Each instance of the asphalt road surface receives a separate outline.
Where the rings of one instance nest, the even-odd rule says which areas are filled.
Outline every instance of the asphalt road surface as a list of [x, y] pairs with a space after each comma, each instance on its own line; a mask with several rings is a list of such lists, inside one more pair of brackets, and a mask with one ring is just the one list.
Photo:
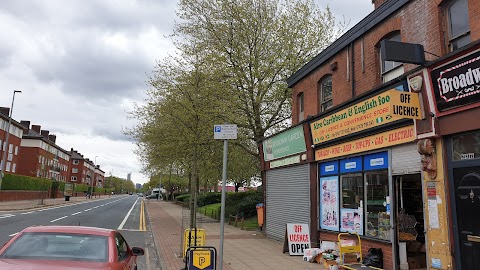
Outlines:
[[157, 251], [154, 242], [153, 237], [148, 226], [148, 218], [146, 218], [146, 212], [142, 204], [142, 198], [135, 195], [127, 196], [113, 196], [108, 198], [81, 202], [72, 204], [56, 206], [34, 210], [4, 212], [0, 213], [0, 244], [2, 245], [22, 230], [30, 226], [47, 225], [65, 225], [98, 227], [119, 230], [126, 240], [130, 247], [137, 246], [145, 249], [145, 255], [138, 257], [138, 269], [161, 269]]

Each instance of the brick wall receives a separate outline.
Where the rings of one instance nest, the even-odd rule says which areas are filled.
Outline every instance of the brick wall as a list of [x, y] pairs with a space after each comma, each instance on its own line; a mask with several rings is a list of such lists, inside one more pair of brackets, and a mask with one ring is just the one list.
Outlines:
[[[49, 191], [45, 193], [46, 192], [38, 191], [18, 191], [2, 190], [4, 191], [0, 191], [0, 201], [9, 201], [28, 200], [32, 200], [41, 199], [43, 195], [44, 200], [45, 199], [50, 198], [50, 196], [51, 192]], [[56, 198], [61, 198], [63, 197], [63, 193], [59, 191], [56, 195]], [[84, 194], [80, 194], [81, 197]]]
[[[362, 251], [362, 256], [365, 257], [368, 253], [368, 248], [381, 248], [383, 253], [383, 269], [388, 270], [394, 270], [394, 265], [392, 251], [392, 244], [381, 242], [376, 241], [368, 239], [361, 239]], [[321, 231], [319, 234], [320, 241], [329, 241], [338, 242], [338, 233], [333, 233]], [[342, 239], [347, 239], [347, 237], [342, 237]], [[351, 238], [356, 240], [356, 237]]]
[[[427, 52], [425, 55], [427, 62], [438, 58], [432, 54], [441, 56], [447, 54], [447, 47], [444, 41], [446, 38], [444, 34], [446, 26], [443, 8], [446, 1], [436, 0], [412, 0], [401, 9], [365, 34], [353, 42], [354, 52], [355, 87], [353, 95], [357, 96], [378, 87], [382, 84], [380, 63], [378, 46], [381, 40], [393, 33], [399, 31], [403, 42], [422, 44]], [[292, 124], [298, 123], [298, 108], [296, 96], [303, 91], [305, 99], [305, 118], [309, 115], [313, 116], [319, 114], [317, 83], [327, 75], [332, 74], [333, 102], [335, 106], [352, 99], [351, 62], [347, 65], [347, 57], [351, 61], [351, 44], [334, 56], [293, 86]], [[471, 41], [480, 40], [480, 24], [476, 23], [480, 20], [480, 7], [477, 0], [469, 0], [469, 12], [471, 35]], [[411, 64], [404, 64], [405, 73], [418, 66]], [[331, 71], [330, 64], [337, 62], [337, 70]]]

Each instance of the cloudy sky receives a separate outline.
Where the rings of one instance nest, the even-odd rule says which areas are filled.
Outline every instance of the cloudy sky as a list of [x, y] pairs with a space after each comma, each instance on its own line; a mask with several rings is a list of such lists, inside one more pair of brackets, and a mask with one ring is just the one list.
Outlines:
[[[134, 144], [122, 133], [122, 129], [133, 126], [134, 120], [127, 120], [127, 112], [132, 110], [134, 102], [141, 102], [145, 99], [146, 81], [156, 62], [173, 52], [172, 42], [164, 36], [172, 33], [175, 18], [176, 0], [170, 0], [11, 0], [1, 0], [0, 5], [0, 24], [2, 28], [0, 35], [0, 107], [10, 107], [14, 90], [23, 91], [15, 97], [13, 116], [16, 121], [27, 120], [57, 135], [57, 144], [66, 150], [73, 148], [92, 160], [96, 160], [106, 174], [126, 178], [128, 172], [132, 172], [132, 180], [136, 183], [146, 183], [149, 176], [141, 174], [141, 165], [133, 152]], [[315, 0], [322, 8], [328, 4], [336, 16], [351, 20], [350, 27], [354, 25], [374, 9], [371, 0]]]

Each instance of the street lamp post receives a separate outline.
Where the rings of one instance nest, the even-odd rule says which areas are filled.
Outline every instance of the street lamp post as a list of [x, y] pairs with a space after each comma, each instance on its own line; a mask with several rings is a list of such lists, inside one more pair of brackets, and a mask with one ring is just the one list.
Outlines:
[[[20, 93], [22, 92], [18, 90], [14, 90], [12, 100], [11, 108], [10, 108], [8, 125], [6, 126], [5, 133], [6, 131], [5, 140], [5, 146], [3, 150], [3, 154], [2, 159], [0, 166], [0, 191], [1, 189], [1, 185], [3, 178], [4, 173], [4, 169], [6, 165], [6, 159], [7, 155], [6, 154], [8, 150], [9, 138], [11, 121], [12, 117], [14, 102], [16, 93]], [[0, 148], [2, 148], [1, 144]]]
[[91, 197], [93, 194], [94, 189], [95, 175], [96, 166], [97, 166], [96, 160], [98, 156], [95, 156], [93, 176], [93, 180], [91, 182], [91, 188], [92, 186], [91, 193]]

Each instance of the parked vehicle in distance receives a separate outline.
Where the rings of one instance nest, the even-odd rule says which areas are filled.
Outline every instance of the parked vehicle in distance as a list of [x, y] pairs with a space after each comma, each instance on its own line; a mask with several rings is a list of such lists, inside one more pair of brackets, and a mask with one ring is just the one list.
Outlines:
[[143, 193], [137, 193], [138, 197], [143, 197], [144, 196]]
[[109, 229], [91, 227], [75, 226], [35, 226], [24, 229], [4, 245], [0, 250], [0, 269], [108, 269], [137, 269], [137, 256], [145, 255], [143, 248], [137, 247], [130, 248], [124, 238], [118, 231]]
[[158, 193], [154, 194], [151, 194], [146, 197], [148, 199], [157, 199], [158, 197]]

